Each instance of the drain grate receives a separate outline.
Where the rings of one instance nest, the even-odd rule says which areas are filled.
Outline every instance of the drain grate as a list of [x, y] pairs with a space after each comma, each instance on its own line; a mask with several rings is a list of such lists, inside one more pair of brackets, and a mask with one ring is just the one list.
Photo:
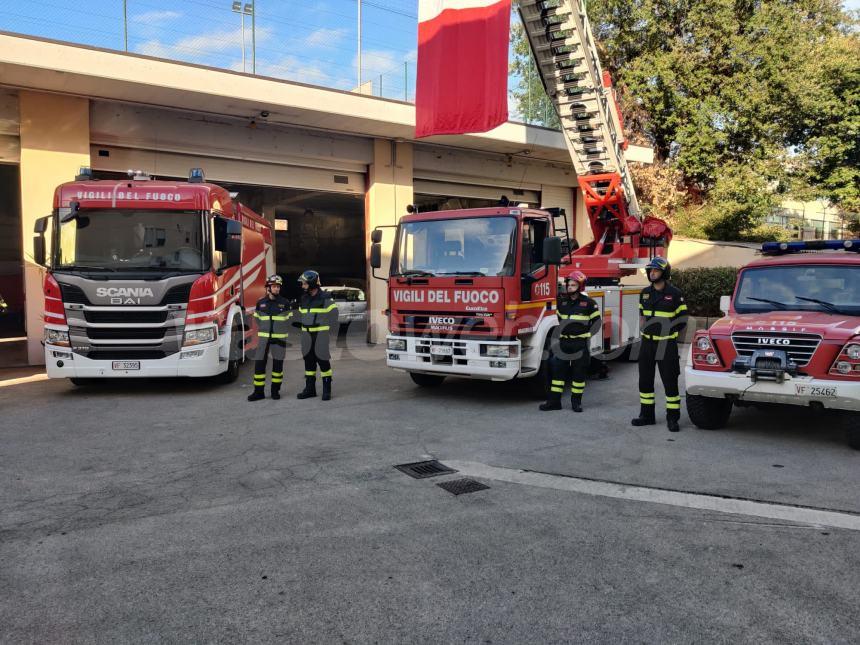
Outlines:
[[425, 461], [393, 466], [407, 475], [414, 478], [420, 479], [458, 472], [448, 467], [436, 460]]
[[440, 487], [454, 495], [466, 494], [489, 489], [490, 487], [475, 480], [469, 479], [466, 478], [448, 481], [436, 484]]

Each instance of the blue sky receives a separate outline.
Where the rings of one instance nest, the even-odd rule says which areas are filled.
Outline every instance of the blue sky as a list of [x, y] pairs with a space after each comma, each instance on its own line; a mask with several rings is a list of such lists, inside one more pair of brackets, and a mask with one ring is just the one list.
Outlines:
[[[257, 73], [344, 89], [353, 89], [357, 82], [357, 0], [256, 0], [256, 46]], [[129, 51], [242, 71], [242, 36], [240, 15], [231, 12], [232, 0], [128, 0]], [[388, 97], [413, 100], [417, 30], [417, 0], [362, 0], [362, 81], [374, 81], [374, 93], [379, 94], [380, 75], [383, 94]], [[114, 49], [123, 49], [123, 10], [121, 0], [17, 0], [0, 3], [0, 30], [18, 32]], [[250, 72], [251, 50], [250, 19], [246, 18], [246, 66]]]
[[[256, 0], [257, 73], [265, 75], [344, 89], [353, 89], [357, 83], [357, 0]], [[129, 51], [242, 71], [242, 34], [239, 15], [231, 11], [232, 0], [127, 0], [128, 16]], [[373, 93], [392, 98], [414, 100], [418, 0], [362, 0], [362, 81], [373, 81]], [[0, 30], [25, 33], [112, 49], [123, 49], [123, 0], [7, 0], [0, 3]], [[250, 72], [250, 23], [246, 23], [246, 66]], [[860, 0], [845, 0], [845, 7], [860, 9]]]

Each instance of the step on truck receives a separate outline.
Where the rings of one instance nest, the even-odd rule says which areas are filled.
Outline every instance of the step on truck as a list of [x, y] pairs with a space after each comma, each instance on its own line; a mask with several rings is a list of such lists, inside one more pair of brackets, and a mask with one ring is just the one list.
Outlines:
[[76, 385], [103, 378], [156, 377], [217, 377], [226, 382], [236, 379], [240, 363], [256, 342], [255, 323], [249, 313], [265, 292], [265, 277], [274, 270], [271, 226], [266, 220], [236, 201], [226, 189], [206, 181], [201, 169], [192, 169], [188, 181], [155, 181], [140, 171], [123, 180], [95, 180], [86, 168], [74, 180], [56, 188], [52, 214], [36, 221], [34, 243], [36, 262], [48, 269], [44, 281], [44, 344], [47, 373], [50, 378], [70, 378]]
[[769, 242], [762, 246], [763, 257], [740, 269], [733, 296], [722, 297], [721, 308], [726, 315], [708, 329], [696, 332], [690, 347], [685, 373], [687, 411], [692, 422], [699, 428], [713, 430], [727, 426], [733, 406], [770, 404], [785, 406], [802, 406], [838, 414], [821, 418], [825, 426], [835, 419], [848, 428], [850, 446], [860, 450], [860, 240], [835, 240], [831, 241]]

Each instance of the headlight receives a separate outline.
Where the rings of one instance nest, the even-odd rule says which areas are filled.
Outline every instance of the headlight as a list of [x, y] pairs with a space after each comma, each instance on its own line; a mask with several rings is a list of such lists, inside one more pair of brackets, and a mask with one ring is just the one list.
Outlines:
[[839, 373], [847, 375], [851, 373], [852, 367], [851, 363], [845, 361], [841, 361], [836, 364], [836, 368]]
[[710, 339], [706, 336], [700, 336], [696, 342], [697, 349], [701, 351], [706, 351], [711, 349], [711, 344]]
[[407, 344], [405, 339], [387, 339], [387, 345], [389, 350], [400, 351], [406, 351]]
[[64, 331], [52, 329], [45, 329], [45, 340], [46, 344], [69, 347], [70, 345], [68, 331]]
[[848, 357], [853, 360], [860, 360], [860, 344], [852, 344], [847, 347], [845, 351]]
[[212, 342], [216, 339], [216, 329], [213, 327], [201, 328], [203, 329], [186, 330], [185, 335], [184, 346], [190, 346]]
[[709, 365], [716, 365], [720, 362], [716, 354], [712, 353], [711, 353], [707, 355], [706, 360]]
[[486, 345], [484, 353], [487, 356], [492, 357], [496, 357], [507, 358], [511, 356], [511, 347], [507, 345]]

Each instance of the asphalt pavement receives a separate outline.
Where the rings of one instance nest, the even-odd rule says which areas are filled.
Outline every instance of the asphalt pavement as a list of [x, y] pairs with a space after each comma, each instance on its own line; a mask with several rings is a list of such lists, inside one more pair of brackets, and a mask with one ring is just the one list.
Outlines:
[[[295, 400], [303, 369], [294, 352], [286, 365], [285, 398], [249, 404], [251, 365], [232, 386], [190, 381], [115, 381], [84, 388], [42, 378], [32, 370], [0, 371], [0, 641], [10, 643], [373, 643], [752, 642], [857, 643], [860, 629], [860, 453], [847, 447], [842, 429], [810, 411], [737, 410], [728, 429], [711, 432], [694, 429], [684, 413], [681, 433], [669, 434], [664, 425], [635, 429], [628, 424], [639, 408], [634, 364], [613, 363], [610, 379], [587, 383], [584, 413], [542, 412], [520, 385], [451, 380], [436, 389], [418, 389], [405, 374], [385, 368], [380, 348], [365, 348], [357, 335], [336, 353], [333, 402]], [[411, 479], [393, 466], [428, 459], [455, 466], [460, 472], [423, 479]], [[436, 485], [468, 476], [488, 489], [456, 496]]]

